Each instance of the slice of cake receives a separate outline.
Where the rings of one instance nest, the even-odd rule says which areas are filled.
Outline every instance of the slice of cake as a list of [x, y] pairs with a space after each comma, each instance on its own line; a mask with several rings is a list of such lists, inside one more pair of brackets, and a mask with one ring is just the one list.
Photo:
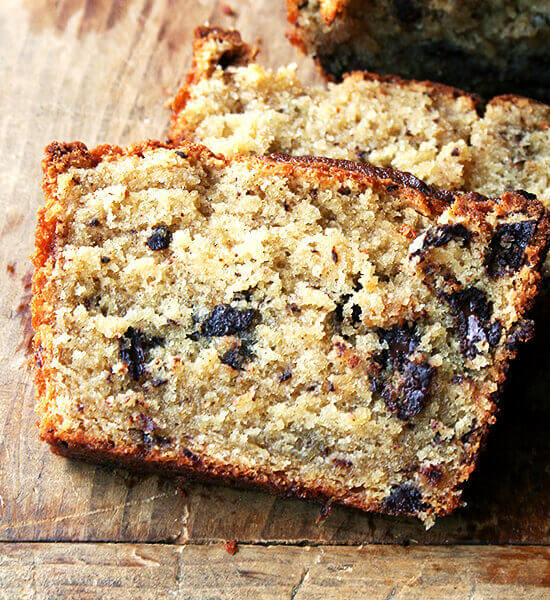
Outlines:
[[542, 202], [550, 207], [550, 107], [524, 98], [509, 96], [495, 98], [483, 109], [476, 98], [459, 90], [428, 82], [407, 81], [394, 77], [383, 78], [367, 73], [353, 73], [338, 84], [307, 88], [298, 80], [292, 67], [285, 67], [274, 72], [252, 62], [253, 50], [244, 44], [237, 33], [202, 27], [196, 31], [194, 65], [187, 84], [174, 99], [171, 138], [187, 137], [223, 154], [284, 152], [295, 155], [309, 154], [371, 162], [376, 165], [409, 171], [426, 182], [439, 187], [475, 191], [496, 196], [507, 190], [522, 189], [537, 195]]
[[287, 0], [288, 19], [293, 27], [289, 37], [297, 45], [313, 55], [326, 73], [337, 78], [350, 71], [361, 69], [423, 79], [433, 79], [475, 91], [486, 96], [514, 92], [550, 101], [550, 3], [534, 0], [368, 0]]
[[418, 516], [428, 524], [460, 505], [461, 487], [473, 470], [478, 451], [495, 416], [497, 395], [518, 343], [530, 336], [531, 323], [524, 318], [539, 288], [541, 264], [549, 238], [548, 216], [542, 205], [527, 194], [505, 193], [500, 199], [434, 190], [409, 174], [343, 161], [282, 156], [221, 158], [200, 147], [147, 143], [124, 149], [106, 146], [90, 151], [81, 143], [49, 145], [44, 163], [46, 203], [38, 215], [32, 306], [37, 368], [37, 407], [42, 435], [60, 454], [264, 487], [277, 492], [391, 514]]

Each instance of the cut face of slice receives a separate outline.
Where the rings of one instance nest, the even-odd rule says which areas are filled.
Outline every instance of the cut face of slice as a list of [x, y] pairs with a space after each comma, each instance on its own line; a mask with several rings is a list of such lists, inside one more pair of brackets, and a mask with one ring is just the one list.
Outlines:
[[107, 146], [90, 152], [79, 143], [50, 145], [44, 164], [46, 203], [38, 219], [33, 308], [37, 362], [37, 406], [42, 436], [64, 454], [216, 478], [392, 514], [417, 515], [428, 523], [459, 506], [461, 487], [475, 466], [476, 455], [494, 417], [496, 396], [518, 342], [529, 336], [530, 324], [524, 317], [538, 290], [542, 260], [548, 241], [548, 217], [539, 201], [508, 192], [499, 199], [434, 190], [412, 176], [359, 163], [283, 156], [222, 158], [194, 145], [172, 147], [150, 142], [124, 150]]

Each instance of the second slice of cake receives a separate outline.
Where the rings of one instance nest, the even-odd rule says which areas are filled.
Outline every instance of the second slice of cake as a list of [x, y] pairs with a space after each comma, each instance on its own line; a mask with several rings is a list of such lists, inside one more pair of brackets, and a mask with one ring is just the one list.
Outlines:
[[387, 513], [419, 516], [427, 523], [460, 505], [461, 488], [474, 468], [477, 454], [495, 415], [497, 394], [519, 342], [529, 337], [532, 325], [524, 318], [538, 291], [541, 265], [548, 242], [548, 217], [540, 202], [518, 193], [507, 193], [498, 199], [434, 190], [408, 174], [350, 162], [281, 156], [220, 158], [200, 147], [144, 144], [125, 149], [106, 146], [90, 151], [82, 144], [51, 144], [44, 163], [46, 203], [39, 216], [33, 296], [33, 319], [37, 365], [37, 403], [42, 437], [63, 454], [265, 487], [275, 491]]

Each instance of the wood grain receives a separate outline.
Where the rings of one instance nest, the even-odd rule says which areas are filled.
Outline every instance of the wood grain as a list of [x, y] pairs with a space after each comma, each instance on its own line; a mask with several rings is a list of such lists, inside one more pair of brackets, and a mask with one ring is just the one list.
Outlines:
[[[91, 466], [53, 456], [37, 438], [33, 408], [33, 387], [28, 352], [31, 329], [28, 309], [30, 265], [36, 211], [42, 201], [40, 163], [44, 146], [52, 140], [82, 140], [91, 146], [104, 142], [124, 144], [146, 138], [164, 138], [169, 116], [164, 104], [183, 79], [189, 64], [193, 28], [206, 21], [239, 28], [247, 40], [260, 41], [260, 60], [271, 66], [297, 60], [302, 78], [311, 81], [318, 79], [309, 59], [299, 57], [285, 39], [283, 0], [231, 0], [236, 16], [226, 15], [216, 0], [3, 0], [0, 4], [0, 73], [4, 84], [0, 100], [0, 193], [3, 209], [0, 215], [0, 283], [4, 292], [0, 310], [0, 541], [205, 542], [226, 539], [253, 542], [304, 542], [348, 544], [413, 541], [424, 542], [549, 543], [550, 500], [547, 429], [549, 417], [546, 333], [514, 372], [517, 384], [503, 400], [502, 417], [468, 493], [470, 506], [426, 532], [418, 522], [363, 514], [349, 509], [335, 509], [326, 520], [318, 522], [319, 507], [304, 502], [274, 498], [262, 493], [167, 481], [154, 477], [134, 477], [122, 471]], [[26, 545], [27, 557], [41, 554]], [[14, 547], [5, 546], [9, 556]], [[195, 552], [216, 552], [206, 548]]]
[[526, 547], [443, 547], [403, 548], [372, 546], [357, 548], [305, 548], [274, 546], [261, 547], [241, 545], [235, 555], [230, 555], [221, 545], [183, 546], [120, 544], [21, 544], [0, 544], [0, 598], [45, 598], [90, 600], [107, 598], [117, 600], [184, 598], [188, 600], [247, 598], [258, 600], [342, 600], [364, 598], [378, 600], [467, 600], [541, 600], [550, 594], [550, 552], [548, 548]]

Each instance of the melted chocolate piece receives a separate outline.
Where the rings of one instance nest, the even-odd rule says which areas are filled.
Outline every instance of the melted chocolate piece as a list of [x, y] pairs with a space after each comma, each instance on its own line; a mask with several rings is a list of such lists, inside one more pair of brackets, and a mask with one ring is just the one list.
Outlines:
[[292, 373], [291, 371], [287, 369], [280, 374], [278, 380], [282, 383], [288, 380], [292, 377]]
[[157, 337], [148, 337], [139, 330], [129, 327], [123, 336], [119, 340], [119, 358], [127, 365], [129, 374], [133, 380], [137, 381], [145, 372], [145, 364], [147, 360], [148, 351], [152, 348], [162, 343], [162, 339]]
[[472, 237], [472, 233], [461, 224], [456, 224], [452, 225], [446, 224], [429, 229], [426, 234], [421, 248], [412, 254], [412, 256], [420, 254], [429, 247], [440, 247], [445, 245], [454, 239], [455, 240], [461, 240], [463, 245], [467, 245]]
[[420, 413], [426, 404], [429, 398], [429, 388], [435, 369], [426, 361], [418, 363], [408, 362], [405, 367], [402, 376], [398, 381], [396, 387], [386, 387], [382, 393], [382, 395], [388, 407], [391, 411], [396, 413], [397, 417], [402, 420], [408, 420]]
[[373, 391], [380, 393], [389, 410], [402, 420], [408, 420], [420, 413], [429, 400], [430, 386], [435, 370], [426, 360], [414, 361], [410, 358], [418, 346], [419, 340], [415, 325], [402, 327], [397, 326], [387, 330], [379, 330], [378, 335], [388, 346], [374, 360], [380, 365], [381, 370], [373, 381]]
[[379, 363], [381, 359], [383, 365], [388, 366], [392, 369], [402, 370], [408, 360], [408, 356], [413, 353], [418, 345], [419, 341], [415, 326], [406, 326], [402, 327], [396, 326], [390, 329], [384, 330], [382, 329], [377, 332], [380, 339], [388, 344], [388, 350], [384, 349], [377, 359]]
[[389, 496], [385, 498], [384, 503], [386, 510], [396, 515], [414, 515], [425, 509], [428, 505], [422, 501], [421, 493], [415, 485], [410, 483], [404, 483], [392, 487]]
[[511, 333], [506, 341], [506, 347], [511, 351], [515, 351], [520, 344], [530, 341], [534, 336], [534, 323], [530, 320], [522, 320], [517, 324], [515, 328]]
[[225, 364], [236, 370], [242, 370], [246, 361], [250, 357], [250, 353], [245, 346], [241, 345], [242, 346], [236, 346], [232, 348], [226, 352], [220, 357], [220, 361]]
[[468, 358], [473, 358], [480, 352], [476, 346], [478, 342], [490, 342], [500, 337], [499, 325], [490, 322], [493, 309], [492, 304], [487, 298], [486, 293], [476, 287], [468, 287], [451, 294], [444, 296], [448, 302], [455, 317], [460, 340], [461, 351]]
[[163, 250], [167, 248], [170, 244], [172, 237], [172, 235], [166, 226], [162, 225], [158, 225], [154, 227], [151, 236], [147, 239], [146, 243], [149, 248], [154, 251]]
[[203, 322], [200, 328], [202, 335], [209, 337], [234, 335], [244, 332], [251, 327], [256, 317], [257, 313], [256, 309], [238, 309], [226, 304], [221, 304], [216, 306]]
[[419, 472], [426, 480], [429, 485], [434, 486], [438, 484], [441, 480], [443, 476], [443, 470], [441, 466], [434, 464], [430, 464], [420, 468]]
[[536, 225], [536, 221], [525, 221], [516, 223], [499, 225], [491, 240], [486, 257], [486, 268], [489, 275], [494, 278], [501, 277], [510, 272], [514, 272], [519, 270], [523, 264], [525, 259], [525, 250], [531, 239], [535, 231]]

